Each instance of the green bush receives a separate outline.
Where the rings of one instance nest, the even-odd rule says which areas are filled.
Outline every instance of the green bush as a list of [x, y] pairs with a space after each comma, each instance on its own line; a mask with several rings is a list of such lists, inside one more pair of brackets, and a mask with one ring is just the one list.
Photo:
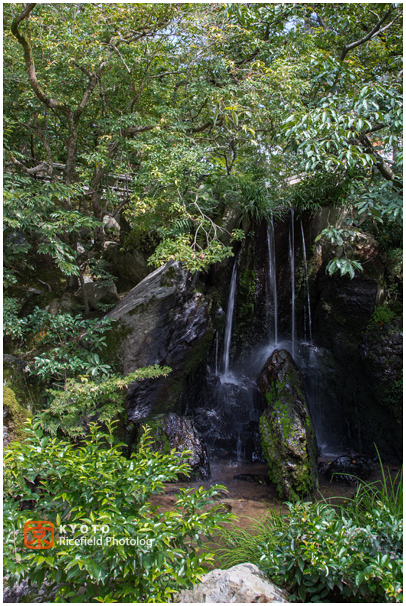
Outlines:
[[[219, 486], [206, 490], [182, 489], [172, 511], [161, 513], [147, 501], [152, 495], [163, 492], [163, 482], [175, 480], [178, 473], [188, 473], [188, 467], [182, 455], [154, 453], [150, 448], [148, 435], [142, 436], [139, 452], [127, 460], [120, 452], [122, 444], [113, 445], [112, 424], [108, 422], [108, 431], [104, 434], [93, 425], [90, 436], [80, 447], [45, 435], [37, 422], [27, 431], [27, 439], [24, 444], [12, 443], [5, 453], [5, 472], [4, 543], [5, 571], [11, 586], [27, 578], [31, 588], [35, 582], [39, 587], [45, 580], [49, 591], [56, 589], [56, 602], [168, 602], [174, 592], [192, 585], [205, 570], [203, 565], [212, 555], [198, 552], [201, 534], [208, 535], [219, 526], [219, 522], [230, 520], [231, 514], [219, 513], [220, 504], [202, 512], [203, 507], [213, 503], [218, 494]], [[56, 525], [55, 546], [45, 550], [24, 548], [24, 523], [33, 520], [46, 520]], [[86, 539], [105, 540], [103, 545], [86, 544]], [[61, 542], [64, 536], [77, 541], [67, 546]], [[106, 537], [128, 544], [106, 544]], [[100, 533], [100, 527], [109, 526], [108, 534]], [[131, 540], [139, 543], [131, 546]]]
[[222, 529], [220, 533], [220, 556], [222, 564], [228, 567], [248, 561], [258, 565], [273, 582], [287, 589], [292, 595], [292, 599], [307, 602], [398, 602], [402, 601], [403, 552], [402, 548], [403, 526], [402, 522], [403, 504], [402, 475], [401, 470], [393, 479], [380, 463], [383, 479], [380, 483], [360, 483], [354, 496], [351, 500], [334, 507], [327, 503], [288, 503], [289, 513], [286, 517], [272, 511], [264, 521], [255, 523], [249, 531], [242, 529]]
[[49, 408], [44, 409], [38, 415], [39, 424], [48, 432], [55, 435], [59, 430], [73, 438], [84, 436], [88, 433], [89, 423], [97, 421], [101, 423], [115, 419], [123, 413], [126, 393], [128, 389], [128, 385], [136, 381], [147, 379], [167, 376], [171, 369], [167, 367], [160, 368], [156, 365], [151, 367], [141, 368], [123, 377], [113, 375], [97, 382], [91, 381], [86, 376], [82, 376], [78, 382], [73, 379], [67, 379], [64, 390], [47, 390], [51, 397]]
[[402, 521], [391, 514], [387, 507], [382, 502], [371, 514], [368, 526], [361, 526], [351, 517], [325, 503], [298, 503], [289, 505], [289, 515], [287, 529], [276, 530], [275, 537], [271, 545], [265, 544], [258, 546], [261, 556], [259, 565], [274, 582], [285, 587], [302, 601], [322, 601], [333, 602], [338, 601], [388, 602], [401, 601], [403, 572], [402, 543], [403, 530]]

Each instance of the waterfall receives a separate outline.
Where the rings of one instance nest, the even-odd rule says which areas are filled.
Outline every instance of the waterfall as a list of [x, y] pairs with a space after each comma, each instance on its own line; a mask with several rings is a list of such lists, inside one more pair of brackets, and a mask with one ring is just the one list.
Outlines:
[[235, 297], [236, 286], [237, 270], [237, 261], [238, 257], [236, 256], [233, 267], [227, 308], [226, 321], [225, 333], [224, 348], [224, 375], [227, 375], [229, 371], [229, 366], [230, 348], [232, 332], [233, 315], [234, 311]]
[[[304, 261], [305, 273], [305, 282], [307, 294], [307, 315], [309, 331], [309, 338], [311, 344], [312, 342], [312, 323], [311, 312], [310, 295], [308, 275], [307, 258], [304, 232], [302, 220], [300, 220], [302, 238], [303, 248]], [[304, 328], [305, 330], [305, 340], [306, 338], [306, 316], [305, 318]]]
[[278, 341], [278, 310], [277, 293], [276, 270], [275, 243], [274, 224], [273, 217], [271, 214], [271, 223], [267, 225], [267, 241], [268, 245], [269, 267], [269, 278], [271, 294], [272, 295], [274, 319], [274, 339], [275, 345]]
[[291, 219], [289, 237], [289, 252], [291, 275], [291, 314], [292, 318], [291, 323], [291, 335], [292, 353], [292, 357], [296, 356], [295, 355], [295, 342], [296, 338], [295, 315], [295, 264], [294, 251], [295, 253], [294, 244], [294, 208], [290, 209], [291, 215]]
[[218, 372], [218, 331], [216, 331], [216, 336], [215, 355], [215, 374], [217, 377], [219, 373]]

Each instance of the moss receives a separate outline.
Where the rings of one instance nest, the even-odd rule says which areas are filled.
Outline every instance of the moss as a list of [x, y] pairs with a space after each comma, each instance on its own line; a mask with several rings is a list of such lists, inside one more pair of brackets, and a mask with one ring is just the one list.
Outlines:
[[106, 347], [103, 352], [103, 361], [104, 361], [114, 367], [117, 367], [121, 373], [122, 371], [122, 348], [126, 338], [132, 331], [132, 329], [121, 321], [119, 321], [113, 328], [106, 333]]
[[12, 365], [4, 363], [3, 366], [3, 383], [13, 391], [18, 402], [24, 408], [31, 408], [35, 414], [37, 408], [39, 409], [43, 407], [41, 401], [44, 386], [38, 378], [27, 375], [20, 369]]
[[8, 426], [10, 440], [21, 442], [25, 440], [24, 425], [28, 418], [32, 418], [32, 413], [18, 403], [15, 392], [10, 388], [4, 385], [3, 390], [3, 406], [6, 413], [6, 426]]
[[[267, 401], [269, 405], [261, 417], [259, 426], [262, 446], [268, 465], [269, 477], [276, 486], [279, 496], [295, 501], [310, 493], [314, 490], [317, 476], [315, 467], [316, 457], [316, 445], [314, 432], [308, 412], [304, 421], [304, 427], [298, 416], [296, 403], [298, 400], [305, 401], [303, 392], [295, 377], [296, 372], [292, 371], [286, 374], [285, 379], [286, 383], [276, 382], [265, 395]], [[287, 391], [287, 384], [292, 392]]]

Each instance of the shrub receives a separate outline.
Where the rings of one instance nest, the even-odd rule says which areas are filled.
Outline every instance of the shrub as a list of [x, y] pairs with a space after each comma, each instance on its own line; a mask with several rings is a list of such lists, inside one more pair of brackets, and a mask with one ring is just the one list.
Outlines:
[[311, 601], [350, 601], [383, 602], [401, 601], [402, 593], [402, 521], [393, 516], [383, 503], [373, 511], [368, 526], [359, 526], [352, 517], [347, 517], [341, 510], [337, 510], [325, 503], [298, 503], [289, 505], [289, 516], [287, 529], [276, 530], [276, 545], [258, 545], [261, 553], [260, 566], [273, 581], [286, 587], [304, 602]]
[[146, 379], [166, 376], [172, 370], [166, 366], [162, 368], [156, 365], [151, 367], [141, 368], [126, 376], [122, 377], [114, 375], [97, 382], [91, 381], [86, 377], [81, 377], [79, 382], [72, 379], [67, 379], [64, 390], [47, 390], [52, 399], [49, 407], [38, 414], [38, 421], [47, 432], [54, 434], [60, 431], [74, 438], [86, 435], [90, 422], [96, 421], [100, 423], [112, 420], [123, 413], [126, 392], [130, 383]]
[[[77, 601], [84, 602], [167, 602], [177, 590], [191, 586], [204, 571], [204, 562], [211, 559], [211, 554], [198, 552], [201, 534], [209, 535], [222, 521], [230, 519], [231, 514], [217, 512], [220, 504], [202, 513], [202, 508], [212, 503], [218, 494], [219, 486], [206, 490], [181, 489], [173, 510], [162, 514], [148, 502], [149, 496], [163, 492], [163, 482], [176, 479], [178, 473], [187, 473], [188, 467], [181, 455], [156, 453], [151, 451], [147, 433], [142, 437], [139, 452], [127, 460], [120, 452], [121, 444], [113, 445], [112, 424], [108, 423], [108, 433], [103, 433], [95, 426], [91, 426], [91, 436], [78, 447], [68, 442], [46, 436], [36, 422], [27, 429], [27, 441], [23, 444], [13, 443], [5, 453], [5, 480], [4, 537], [5, 573], [9, 575], [10, 586], [27, 578], [30, 588], [35, 583], [39, 586], [46, 580], [48, 591], [57, 590], [55, 602]], [[24, 548], [24, 523], [33, 520], [46, 520], [56, 525], [55, 545], [47, 550]], [[104, 536], [127, 542], [143, 539], [145, 545], [113, 545], [105, 543]], [[86, 544], [85, 539], [104, 539], [103, 545]], [[62, 536], [77, 540], [72, 544], [63, 546]], [[107, 524], [109, 528], [108, 535], [100, 534], [99, 528]], [[64, 536], [59, 524], [72, 531]], [[84, 532], [85, 525], [90, 531]]]
[[350, 601], [371, 602], [402, 602], [402, 579], [403, 557], [402, 545], [403, 527], [402, 523], [403, 505], [402, 471], [393, 478], [381, 467], [383, 479], [381, 483], [360, 483], [352, 500], [334, 507], [327, 503], [288, 503], [289, 513], [286, 517], [273, 511], [263, 522], [257, 522], [248, 532], [242, 529], [220, 530], [220, 541], [224, 546], [219, 551], [222, 563], [228, 566], [250, 561], [256, 564], [276, 583], [291, 592], [293, 600], [320, 602]]

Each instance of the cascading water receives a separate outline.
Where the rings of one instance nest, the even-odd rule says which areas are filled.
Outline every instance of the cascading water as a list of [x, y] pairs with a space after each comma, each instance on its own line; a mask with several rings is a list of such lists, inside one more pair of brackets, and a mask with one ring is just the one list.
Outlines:
[[230, 285], [226, 315], [225, 327], [223, 361], [223, 371], [218, 373], [218, 334], [216, 338], [215, 359], [215, 373], [208, 373], [204, 387], [200, 396], [200, 403], [194, 406], [194, 413], [196, 425], [208, 445], [212, 455], [219, 457], [233, 458], [238, 461], [245, 459], [258, 460], [258, 444], [259, 440], [258, 433], [259, 418], [263, 408], [261, 396], [255, 381], [241, 373], [237, 373], [230, 368], [230, 352], [236, 294], [238, 257], [236, 257], [233, 267]]
[[289, 236], [289, 256], [291, 275], [291, 343], [292, 357], [295, 358], [296, 340], [295, 308], [295, 258], [294, 235], [294, 209], [290, 209], [291, 217]]
[[310, 292], [309, 286], [308, 271], [307, 260], [305, 239], [304, 232], [303, 223], [301, 219], [300, 221], [301, 230], [303, 249], [304, 262], [305, 274], [305, 281], [307, 296], [307, 319], [306, 316], [306, 305], [305, 308], [305, 317], [304, 321], [305, 339], [306, 341], [306, 318], [308, 322], [309, 333], [309, 337], [310, 345], [312, 342], [312, 319], [311, 315]]
[[216, 335], [215, 354], [215, 374], [217, 377], [219, 373], [218, 372], [218, 331], [216, 331]]
[[275, 242], [274, 225], [273, 216], [271, 216], [271, 222], [267, 226], [267, 239], [269, 263], [269, 283], [272, 300], [273, 320], [274, 329], [273, 336], [273, 340], [276, 346], [278, 340], [278, 309], [277, 292], [276, 269]]
[[237, 271], [237, 263], [238, 257], [236, 256], [233, 267], [227, 308], [226, 319], [223, 360], [224, 364], [224, 374], [226, 377], [229, 373], [230, 351], [231, 340], [233, 319], [235, 300], [236, 287]]

